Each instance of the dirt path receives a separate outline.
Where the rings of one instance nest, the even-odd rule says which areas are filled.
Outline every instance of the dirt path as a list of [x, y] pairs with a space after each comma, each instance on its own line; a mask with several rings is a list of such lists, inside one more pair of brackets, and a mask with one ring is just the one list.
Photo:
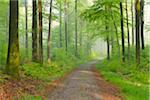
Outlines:
[[[112, 86], [108, 84], [104, 80], [100, 79], [100, 78], [97, 72], [93, 70], [94, 68], [95, 61], [88, 63], [80, 66], [79, 69], [73, 72], [69, 75], [52, 91], [48, 94], [48, 100], [122, 100], [119, 97], [115, 96], [117, 92], [117, 89]], [[111, 91], [115, 91], [109, 93], [109, 88], [110, 90]], [[108, 91], [104, 91], [107, 90], [108, 90]], [[102, 85], [102, 89], [101, 87]]]

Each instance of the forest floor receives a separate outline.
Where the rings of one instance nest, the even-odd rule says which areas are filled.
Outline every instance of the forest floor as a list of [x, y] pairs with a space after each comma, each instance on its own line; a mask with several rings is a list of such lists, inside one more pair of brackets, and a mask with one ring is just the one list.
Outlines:
[[0, 87], [0, 100], [2, 100], [5, 98], [6, 100], [10, 100], [14, 99], [19, 100], [41, 100], [41, 98], [45, 100], [122, 100], [122, 98], [121, 93], [119, 88], [110, 83], [105, 80], [104, 79], [102, 75], [97, 71], [95, 66], [96, 66], [97, 61], [91, 61], [91, 62], [84, 64], [83, 64], [76, 68], [71, 71], [66, 72], [63, 76], [63, 77], [58, 78], [50, 82], [45, 83], [47, 82], [41, 80], [35, 79], [34, 79], [31, 77], [27, 77], [25, 76], [20, 79], [22, 80], [13, 80], [7, 76], [1, 75], [3, 76], [5, 80], [4, 84], [1, 84]]
[[96, 61], [94, 61], [86, 64], [84, 64], [78, 67], [79, 68], [68, 75], [62, 80], [57, 82], [52, 83], [50, 87], [51, 88], [48, 92], [47, 90], [47, 99], [50, 100], [122, 100], [122, 97], [120, 96], [120, 92], [118, 88], [110, 83], [106, 82], [100, 74], [96, 71], [95, 66]]

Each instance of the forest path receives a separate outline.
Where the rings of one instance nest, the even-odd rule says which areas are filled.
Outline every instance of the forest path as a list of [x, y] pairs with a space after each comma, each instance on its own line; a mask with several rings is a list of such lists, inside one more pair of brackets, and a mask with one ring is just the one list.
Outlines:
[[[121, 100], [120, 98], [115, 95], [118, 94], [118, 90], [114, 87], [109, 84], [102, 79], [100, 77], [97, 72], [93, 70], [95, 65], [96, 61], [93, 61], [86, 64], [81, 65], [80, 67], [69, 75], [59, 84], [58, 85], [55, 89], [48, 94], [48, 100]], [[98, 82], [99, 80], [100, 84]]]

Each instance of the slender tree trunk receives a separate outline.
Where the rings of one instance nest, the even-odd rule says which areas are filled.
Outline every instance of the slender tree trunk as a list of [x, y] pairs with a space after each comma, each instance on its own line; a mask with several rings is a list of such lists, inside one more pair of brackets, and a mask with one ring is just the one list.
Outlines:
[[51, 61], [50, 46], [51, 48], [51, 29], [52, 15], [52, 8], [53, 0], [50, 0], [50, 4], [49, 17], [49, 27], [48, 31], [49, 29], [48, 34], [48, 38], [47, 51], [48, 62], [50, 63]]
[[25, 0], [25, 22], [26, 22], [25, 26], [26, 38], [25, 43], [26, 51], [26, 55], [28, 58], [28, 4], [27, 0]]
[[109, 36], [107, 36], [107, 59], [110, 60], [110, 47]]
[[77, 30], [78, 32], [77, 25], [77, 21], [78, 23], [77, 16], [77, 0], [75, 0], [75, 54], [77, 57], [78, 53], [78, 44], [77, 46], [78, 40], [78, 35]]
[[80, 20], [80, 32], [79, 41], [80, 49], [80, 53], [79, 57], [82, 58], [83, 54], [82, 56], [83, 52], [83, 46], [82, 48], [83, 42], [82, 44], [83, 40], [83, 30], [82, 32], [83, 28], [83, 22], [84, 21]]
[[[111, 53], [113, 56], [114, 52], [114, 36], [113, 38], [114, 34], [112, 34], [111, 37]], [[112, 30], [112, 32], [113, 32], [113, 31]]]
[[65, 47], [66, 53], [67, 55], [68, 47], [68, 33], [67, 20], [68, 22], [67, 17], [67, 1], [65, 0], [64, 9], [65, 13], [64, 17], [65, 15], [65, 20], [64, 18], [65, 22]]
[[131, 0], [131, 8], [132, 20], [132, 45], [134, 45], [134, 20], [133, 7], [133, 0]]
[[123, 11], [122, 0], [120, 1], [120, 5], [121, 19], [121, 26], [122, 40], [122, 61], [125, 62], [125, 51], [124, 38], [124, 26], [123, 15]]
[[39, 16], [39, 61], [42, 65], [43, 63], [43, 40], [42, 27], [42, 0], [38, 0]]
[[144, 0], [141, 0], [141, 44], [143, 51], [144, 49]]
[[[112, 18], [115, 29], [116, 33], [115, 31], [117, 40], [118, 50], [118, 55], [120, 60], [120, 47], [119, 38], [118, 31], [116, 23], [112, 14], [111, 13], [111, 18]], [[111, 11], [112, 13], [112, 10]]]
[[114, 24], [116, 32], [115, 31], [117, 40], [118, 50], [118, 55], [120, 59], [120, 47], [119, 38], [118, 31], [115, 21]]
[[18, 19], [19, 13], [18, 0], [10, 0], [10, 9], [9, 24], [9, 39], [8, 48], [7, 59], [6, 72], [16, 78], [19, 78], [19, 64], [20, 62], [19, 58], [20, 60], [19, 55], [20, 57], [19, 50], [19, 43], [18, 28]]
[[82, 47], [82, 38], [83, 32], [82, 34], [83, 26], [83, 22], [84, 21], [80, 20], [80, 26], [81, 24], [80, 29], [80, 47]]
[[67, 19], [67, 33], [68, 37], [67, 35], [68, 46], [69, 48], [70, 41], [71, 43], [70, 38], [71, 36], [69, 35], [71, 35], [70, 32], [69, 26], [70, 22], [69, 17], [69, 8], [70, 10], [69, 6], [70, 8], [69, 3], [68, 1], [67, 6], [67, 10], [68, 8], [67, 14], [68, 12]]
[[37, 9], [36, 0], [32, 0], [33, 5], [33, 9], [32, 22], [32, 61], [37, 62], [38, 60], [38, 56], [37, 52], [38, 54], [37, 49]]
[[62, 47], [62, 4], [61, 0], [60, 1], [60, 16], [59, 14], [60, 20], [60, 24], [59, 28], [60, 26], [60, 31], [58, 32], [60, 32], [59, 36], [60, 34], [60, 47]]
[[[107, 60], [110, 60], [110, 44], [109, 37], [107, 24], [106, 23], [106, 28], [107, 36], [106, 40], [107, 44]], [[107, 18], [106, 17], [106, 19], [107, 19]]]
[[128, 43], [128, 61], [130, 61], [130, 38], [129, 27], [128, 14], [128, 7], [127, 0], [126, 1], [126, 12], [127, 24], [127, 31]]
[[139, 31], [140, 25], [140, 1], [138, 0], [136, 0], [135, 5], [135, 9], [136, 13], [135, 11], [136, 19], [136, 60], [138, 66], [140, 63], [140, 29]]
[[86, 51], [86, 56], [89, 56], [90, 54], [90, 48], [91, 50], [90, 45], [90, 40], [89, 33], [86, 34], [87, 37], [86, 42], [86, 46], [85, 53]]

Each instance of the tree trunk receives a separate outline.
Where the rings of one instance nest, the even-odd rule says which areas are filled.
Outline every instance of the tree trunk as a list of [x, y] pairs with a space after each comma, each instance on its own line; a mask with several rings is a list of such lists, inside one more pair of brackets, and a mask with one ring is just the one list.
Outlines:
[[[118, 50], [118, 55], [120, 60], [120, 47], [119, 38], [117, 26], [114, 19], [113, 15], [111, 13], [111, 18], [112, 18], [115, 29], [116, 33], [115, 31], [117, 40]], [[111, 11], [112, 11], [112, 10], [111, 9]]]
[[112, 31], [111, 38], [111, 55], [115, 54], [114, 53], [114, 32], [112, 28], [111, 29], [111, 33]]
[[[107, 36], [106, 40], [107, 44], [107, 60], [110, 60], [110, 44], [109, 37], [107, 24], [106, 23], [106, 28]], [[107, 19], [107, 18], [106, 17], [106, 19]]]
[[39, 16], [39, 61], [42, 65], [43, 63], [43, 41], [42, 28], [42, 0], [38, 0]]
[[77, 46], [78, 40], [78, 35], [77, 30], [78, 32], [77, 25], [77, 21], [78, 23], [77, 16], [77, 0], [75, 0], [75, 54], [77, 57], [78, 53], [78, 44]]
[[51, 46], [51, 29], [52, 15], [52, 8], [53, 0], [50, 0], [50, 4], [49, 17], [49, 25], [48, 34], [48, 38], [47, 51], [48, 62], [50, 63], [51, 61], [50, 46]]
[[26, 21], [25, 28], [26, 36], [25, 45], [26, 51], [26, 55], [28, 58], [28, 4], [27, 0], [25, 0], [25, 23]]
[[110, 60], [110, 47], [109, 36], [107, 36], [107, 59]]
[[60, 20], [60, 26], [59, 26], [60, 28], [59, 33], [60, 31], [59, 37], [60, 35], [60, 49], [62, 46], [62, 4], [61, 0], [60, 1], [60, 16], [59, 14]]
[[139, 32], [140, 24], [140, 1], [138, 0], [136, 0], [135, 5], [135, 9], [136, 13], [135, 11], [136, 19], [136, 60], [138, 66], [140, 63], [140, 30]]
[[116, 32], [115, 31], [117, 39], [118, 51], [118, 55], [120, 59], [120, 45], [119, 40], [118, 31], [115, 21], [114, 24]]
[[32, 61], [34, 62], [38, 62], [38, 58], [37, 45], [37, 9], [36, 0], [32, 0], [33, 5], [33, 9], [32, 22]]
[[131, 0], [131, 7], [132, 19], [132, 45], [134, 45], [134, 21], [133, 8], [133, 0]]
[[[67, 24], [68, 28], [67, 26], [68, 31], [67, 29], [68, 37], [67, 35], [68, 41], [68, 48], [71, 43], [71, 39], [70, 28], [69, 26], [71, 21], [69, 19], [69, 10], [68, 11], [67, 14], [68, 12], [67, 20]], [[71, 9], [70, 8], [69, 2], [68, 1], [67, 5], [67, 9]]]
[[126, 12], [127, 24], [127, 31], [128, 43], [128, 61], [130, 61], [130, 38], [129, 27], [128, 14], [128, 7], [127, 0], [126, 1]]
[[124, 24], [123, 17], [123, 13], [122, 0], [120, 1], [120, 5], [121, 19], [121, 26], [122, 40], [122, 61], [125, 62], [125, 51], [124, 38]]
[[18, 14], [19, 16], [18, 12], [19, 14], [18, 0], [10, 0], [10, 9], [9, 24], [9, 39], [8, 48], [7, 59], [6, 72], [16, 78], [19, 78], [19, 62], [20, 64], [19, 58], [20, 60], [19, 55], [20, 57], [19, 52], [19, 43], [18, 28]]
[[83, 32], [82, 34], [83, 26], [83, 22], [84, 21], [80, 20], [80, 26], [81, 24], [80, 29], [80, 47], [82, 47], [82, 38]]
[[65, 22], [65, 47], [66, 53], [67, 55], [68, 47], [68, 33], [67, 20], [68, 22], [67, 17], [67, 1], [65, 0], [64, 9], [65, 13], [64, 17], [65, 15], [65, 20], [64, 18]]
[[141, 44], [143, 51], [144, 49], [144, 0], [141, 0]]

